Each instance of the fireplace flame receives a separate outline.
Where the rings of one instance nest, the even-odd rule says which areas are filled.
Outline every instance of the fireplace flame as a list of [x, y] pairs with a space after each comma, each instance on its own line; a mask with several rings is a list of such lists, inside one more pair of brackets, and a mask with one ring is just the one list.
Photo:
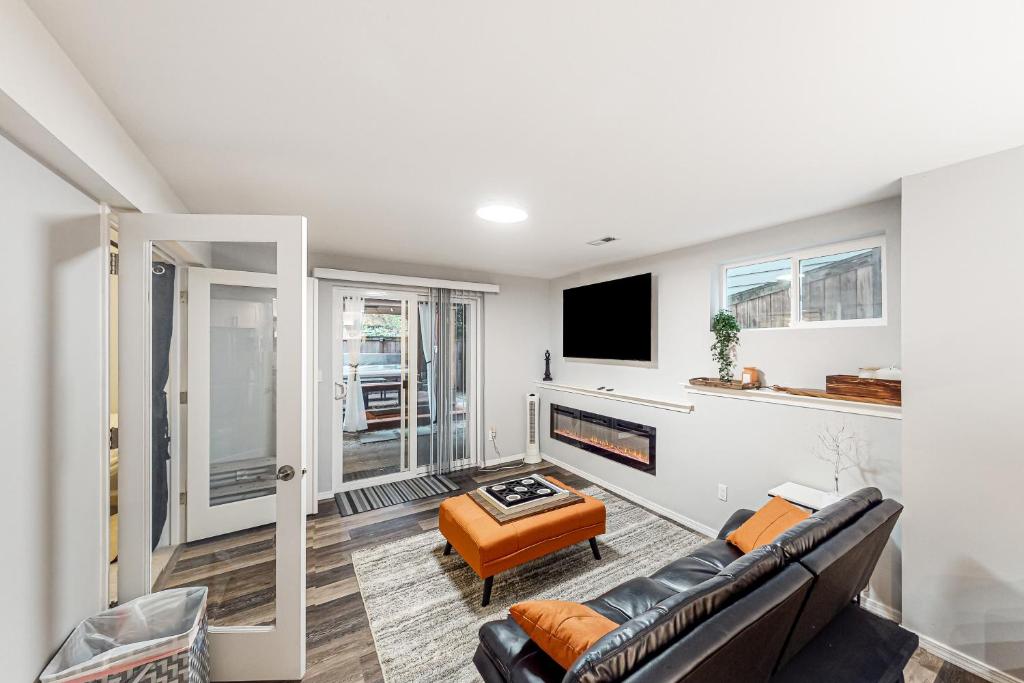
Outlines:
[[625, 448], [607, 440], [594, 437], [583, 436], [571, 430], [555, 428], [555, 433], [583, 443], [598, 447], [613, 453], [635, 460], [644, 464], [650, 464], [650, 458], [649, 453], [637, 449]]

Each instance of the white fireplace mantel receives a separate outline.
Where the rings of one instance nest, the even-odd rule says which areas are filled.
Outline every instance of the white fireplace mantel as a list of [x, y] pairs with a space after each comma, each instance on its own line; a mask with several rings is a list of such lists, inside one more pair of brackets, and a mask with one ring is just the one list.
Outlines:
[[598, 397], [605, 399], [647, 406], [658, 409], [684, 413], [692, 413], [695, 405], [670, 399], [642, 395], [617, 391], [609, 391], [596, 388], [559, 384], [551, 382], [538, 381], [535, 385], [541, 389], [552, 391]]

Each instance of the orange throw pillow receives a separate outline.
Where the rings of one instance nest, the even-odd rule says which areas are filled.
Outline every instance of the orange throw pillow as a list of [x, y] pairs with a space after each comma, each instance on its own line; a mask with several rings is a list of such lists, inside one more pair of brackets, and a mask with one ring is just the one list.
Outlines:
[[529, 601], [516, 604], [510, 607], [510, 615], [536, 644], [562, 667], [568, 669], [588, 649], [603, 636], [617, 628], [618, 624], [588, 607], [577, 602], [551, 601]]
[[769, 544], [779, 535], [796, 524], [809, 517], [810, 513], [798, 507], [779, 497], [772, 497], [769, 502], [764, 505], [752, 516], [738, 528], [727, 536], [726, 540], [745, 553], [749, 552], [760, 546]]

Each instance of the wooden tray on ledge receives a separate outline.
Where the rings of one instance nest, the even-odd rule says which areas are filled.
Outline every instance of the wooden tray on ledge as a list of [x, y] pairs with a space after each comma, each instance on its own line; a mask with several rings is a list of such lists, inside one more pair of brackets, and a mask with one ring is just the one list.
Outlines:
[[738, 380], [724, 381], [718, 378], [711, 378], [699, 377], [689, 379], [690, 384], [696, 386], [702, 386], [740, 390], [748, 390], [761, 388], [760, 382], [750, 383], [744, 383]]

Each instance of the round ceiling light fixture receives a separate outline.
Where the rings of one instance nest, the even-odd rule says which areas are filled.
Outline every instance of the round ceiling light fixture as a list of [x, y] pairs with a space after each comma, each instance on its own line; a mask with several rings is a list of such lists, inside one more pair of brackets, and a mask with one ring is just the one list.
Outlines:
[[491, 222], [508, 224], [513, 223], [518, 223], [524, 221], [528, 218], [528, 213], [523, 209], [515, 205], [499, 203], [490, 203], [479, 207], [476, 211], [476, 215], [482, 219]]

